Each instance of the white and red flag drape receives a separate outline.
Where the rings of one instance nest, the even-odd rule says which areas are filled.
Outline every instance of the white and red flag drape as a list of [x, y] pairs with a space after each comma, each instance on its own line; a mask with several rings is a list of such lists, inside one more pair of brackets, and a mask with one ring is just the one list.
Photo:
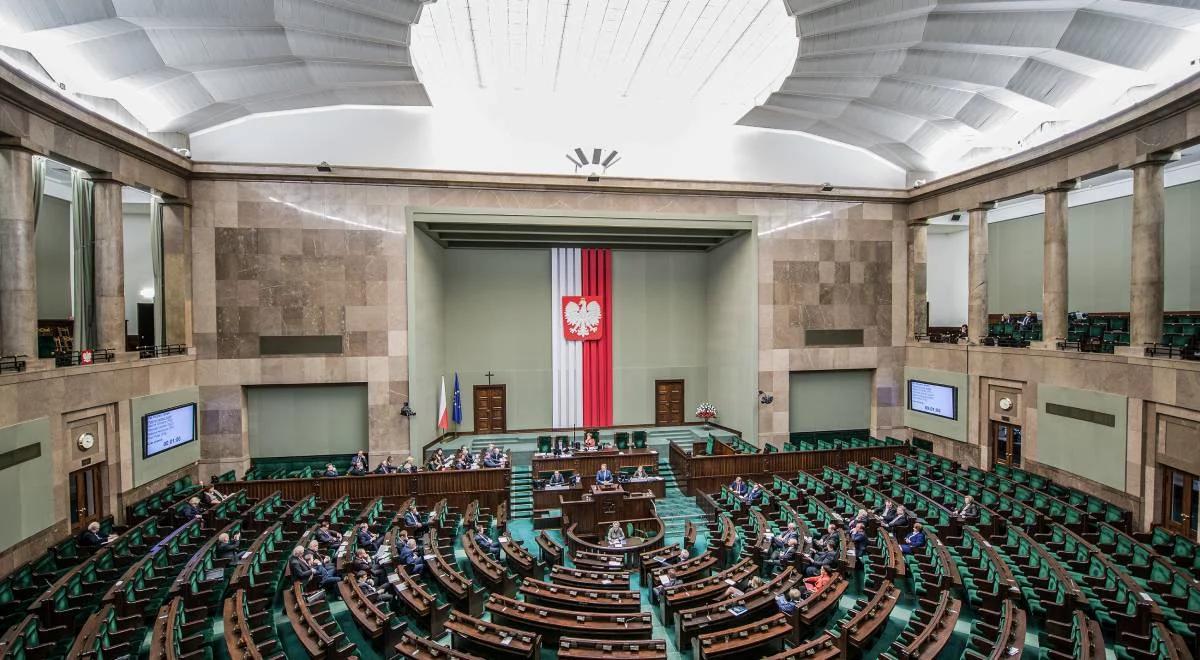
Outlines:
[[613, 387], [611, 306], [612, 294], [612, 254], [610, 249], [576, 248], [553, 248], [552, 252], [552, 318], [553, 424], [555, 428], [612, 426]]

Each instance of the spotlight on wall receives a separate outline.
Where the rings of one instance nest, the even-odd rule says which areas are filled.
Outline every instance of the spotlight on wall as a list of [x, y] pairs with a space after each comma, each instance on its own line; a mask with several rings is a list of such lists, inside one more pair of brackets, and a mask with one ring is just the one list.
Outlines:
[[820, 191], [825, 192], [830, 192], [834, 190], [834, 187], [829, 183], [827, 182], [821, 185]]
[[769, 393], [759, 390], [758, 395], [760, 404], [765, 405], [770, 405], [774, 400], [773, 394]]
[[404, 402], [400, 411], [400, 414], [405, 417], [408, 418], [414, 417], [416, 414], [414, 410], [410, 406], [408, 401]]
[[575, 172], [585, 174], [590, 182], [598, 182], [601, 175], [606, 173], [609, 168], [615, 165], [621, 160], [617, 150], [611, 150], [606, 153], [603, 148], [593, 148], [589, 154], [582, 148], [577, 147], [573, 151], [566, 154], [566, 158], [574, 165]]
[[323, 160], [317, 167], [318, 172], [327, 173], [331, 173], [333, 170], [329, 163]]

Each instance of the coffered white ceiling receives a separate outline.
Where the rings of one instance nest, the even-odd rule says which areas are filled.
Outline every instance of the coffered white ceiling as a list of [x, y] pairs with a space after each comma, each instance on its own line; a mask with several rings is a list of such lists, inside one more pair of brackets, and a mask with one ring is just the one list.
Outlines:
[[344, 104], [414, 106], [430, 104], [412, 64], [410, 50], [411, 26], [416, 23], [427, 0], [1, 0], [0, 5], [0, 43], [32, 53], [45, 71], [72, 93], [114, 98], [151, 131], [190, 132], [254, 113]]
[[1132, 104], [1194, 72], [1200, 46], [1195, 28], [1200, 22], [1200, 2], [1189, 0], [783, 0], [795, 21], [801, 42], [792, 73], [775, 93], [740, 119], [743, 125], [807, 132], [868, 149], [913, 171], [944, 171], [948, 162], [990, 159], [1080, 126]]

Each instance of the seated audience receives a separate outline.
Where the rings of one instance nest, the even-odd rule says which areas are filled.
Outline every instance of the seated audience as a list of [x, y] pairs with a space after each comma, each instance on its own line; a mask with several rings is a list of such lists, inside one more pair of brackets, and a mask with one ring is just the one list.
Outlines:
[[792, 538], [775, 554], [774, 558], [763, 563], [770, 567], [772, 573], [777, 573], [793, 562], [799, 551], [797, 538]]
[[762, 487], [757, 483], [751, 483], [746, 490], [745, 495], [739, 498], [743, 503], [749, 504], [753, 504], [758, 497], [762, 495]]
[[494, 445], [490, 445], [484, 456], [483, 462], [483, 466], [489, 468], [500, 468], [505, 466], [506, 458], [501, 450]]
[[558, 487], [566, 485], [566, 480], [563, 476], [559, 470], [555, 470], [550, 478], [547, 483], [548, 486]]
[[359, 524], [356, 536], [356, 543], [358, 547], [366, 550], [371, 553], [377, 552], [379, 548], [379, 536], [371, 532], [369, 524], [364, 521]]
[[864, 524], [860, 523], [853, 528], [850, 538], [855, 547], [855, 556], [861, 561], [867, 554], [869, 540], [866, 533], [866, 528]]
[[302, 546], [295, 546], [289, 559], [288, 564], [293, 581], [308, 582], [312, 577], [314, 573], [311, 563], [305, 553], [305, 548]]
[[479, 522], [476, 526], [474, 539], [479, 548], [486, 552], [494, 558], [498, 559], [500, 555], [500, 544], [488, 535], [483, 524]]
[[910, 524], [911, 520], [904, 506], [898, 506], [895, 515], [890, 519], [885, 519], [883, 525], [887, 530], [892, 530], [898, 527], [903, 527]]
[[865, 525], [868, 523], [871, 517], [869, 512], [865, 509], [859, 509], [857, 513], [847, 526], [848, 529], [853, 529], [857, 524], [861, 523]]
[[812, 594], [820, 591], [830, 584], [833, 580], [832, 574], [828, 566], [822, 565], [817, 574], [813, 576], [805, 578], [803, 581], [804, 588], [803, 595], [806, 598]]
[[958, 337], [961, 340], [969, 340], [969, 330], [967, 324], [962, 324], [959, 330]]
[[392, 595], [376, 588], [375, 583], [375, 579], [368, 573], [364, 571], [359, 571], [356, 576], [356, 581], [360, 591], [367, 599], [376, 604], [388, 602], [392, 599]]
[[93, 521], [87, 527], [79, 536], [77, 540], [78, 545], [82, 547], [93, 548], [98, 548], [108, 543], [108, 539], [99, 534], [101, 527], [100, 523]]
[[335, 477], [340, 476], [335, 466], [331, 463], [327, 463], [324, 471], [322, 474], [323, 477]]
[[784, 530], [782, 531], [772, 539], [772, 545], [781, 550], [787, 545], [789, 541], [799, 539], [796, 522], [789, 522]]
[[1024, 316], [1017, 323], [1018, 329], [1023, 331], [1032, 330], [1036, 322], [1037, 318], [1034, 312], [1030, 310], [1027, 310]]
[[187, 519], [194, 518], [198, 519], [202, 517], [203, 512], [200, 508], [200, 499], [197, 497], [192, 497], [181, 507], [180, 512], [183, 518]]
[[410, 575], [414, 576], [418, 576], [423, 573], [425, 566], [424, 556], [419, 550], [415, 539], [409, 539], [406, 545], [401, 547], [399, 556], [406, 572]]
[[347, 474], [354, 476], [362, 476], [367, 474], [368, 464], [367, 459], [363, 451], [360, 450], [352, 457], [350, 467]]
[[341, 533], [332, 529], [329, 520], [323, 520], [316, 531], [315, 536], [316, 540], [327, 546], [332, 546], [340, 544], [342, 537]]
[[674, 569], [669, 569], [666, 573], [660, 576], [659, 584], [654, 586], [650, 593], [650, 600], [652, 604], [657, 605], [664, 596], [667, 590], [679, 586], [684, 583], [679, 578]]
[[424, 532], [427, 526], [424, 521], [421, 515], [413, 503], [405, 513], [404, 518], [404, 523], [407, 528], [415, 530], [413, 534], [420, 534]]
[[886, 521], [894, 517], [896, 513], [896, 506], [894, 502], [888, 499], [885, 503], [884, 507], [875, 509], [875, 513], [877, 513], [881, 521]]
[[789, 615], [795, 614], [798, 608], [799, 604], [803, 599], [802, 592], [796, 588], [788, 590], [787, 595], [781, 594], [776, 595], [776, 601], [779, 611], [784, 614]]
[[216, 558], [224, 560], [236, 558], [239, 550], [240, 538], [240, 532], [236, 533], [231, 537], [228, 533], [222, 532], [218, 537], [218, 541], [216, 547]]
[[332, 566], [334, 561], [328, 556], [320, 551], [320, 545], [318, 541], [314, 539], [309, 541], [306, 551], [306, 555], [324, 565]]
[[401, 473], [417, 473], [419, 469], [411, 456], [408, 456], [398, 470]]
[[766, 583], [762, 577], [755, 575], [748, 580], [745, 590], [740, 589], [735, 585], [729, 586], [724, 593], [723, 599], [727, 599], [740, 598], [744, 597], [746, 592], [750, 592]]
[[747, 491], [747, 486], [742, 477], [738, 476], [730, 485], [729, 488], [732, 493], [737, 496], [744, 496]]
[[977, 519], [980, 515], [979, 508], [972, 497], [968, 495], [964, 499], [963, 505], [951, 514], [956, 518], [965, 521]]
[[614, 546], [623, 544], [626, 538], [619, 522], [614, 521], [611, 525], [606, 534], [606, 539], [609, 544]]
[[389, 455], [378, 465], [374, 472], [377, 474], [390, 474], [396, 472], [392, 457]]
[[427, 462], [426, 469], [430, 471], [437, 471], [443, 469], [446, 462], [442, 449], [438, 447]]
[[913, 551], [924, 547], [927, 539], [921, 523], [915, 523], [910, 534], [906, 537], [900, 547], [902, 554], [912, 554]]
[[216, 484], [215, 480], [211, 482], [201, 494], [202, 503], [207, 507], [215, 506], [227, 498], [216, 489]]
[[386, 572], [372, 556], [368, 552], [366, 549], [360, 547], [356, 549], [354, 557], [351, 564], [351, 570], [356, 573], [360, 573], [365, 572], [377, 579], [382, 580], [386, 578]]

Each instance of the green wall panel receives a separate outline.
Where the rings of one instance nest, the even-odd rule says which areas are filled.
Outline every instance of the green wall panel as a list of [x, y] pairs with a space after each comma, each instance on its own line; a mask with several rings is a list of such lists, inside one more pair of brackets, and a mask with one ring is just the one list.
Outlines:
[[248, 412], [248, 433], [250, 457], [258, 458], [337, 454], [350, 454], [368, 448], [368, 397], [366, 384], [337, 384], [333, 385], [259, 386], [246, 388], [246, 405]]
[[0, 429], [0, 454], [35, 444], [39, 446], [40, 456], [0, 471], [0, 501], [4, 502], [5, 509], [4, 524], [0, 524], [0, 552], [49, 527], [55, 522], [51, 439], [49, 418], [42, 418]]
[[708, 253], [706, 315], [708, 383], [708, 398], [719, 410], [719, 424], [741, 431], [747, 440], [753, 442], [757, 437], [758, 405], [756, 395], [758, 388], [758, 365], [757, 244], [752, 232], [730, 240]]
[[410, 450], [418, 456], [423, 446], [433, 440], [439, 432], [436, 428], [439, 378], [445, 373], [444, 271], [446, 251], [423, 232], [416, 229], [409, 223], [408, 279], [408, 332], [410, 403], [417, 415], [409, 420]]
[[819, 371], [791, 372], [789, 380], [789, 432], [806, 432], [871, 428], [871, 407], [874, 370], [841, 370], [836, 371]]
[[[189, 403], [199, 402], [198, 388], [192, 387], [165, 393], [135, 398], [131, 399], [131, 456], [134, 486], [140, 486], [197, 462], [200, 457], [200, 438], [195, 441], [158, 454], [148, 459], [143, 459], [143, 417], [148, 414]], [[200, 412], [197, 408], [197, 426], [200, 427]]]
[[38, 311], [38, 319], [66, 319], [71, 317], [71, 242], [70, 203], [54, 197], [43, 196], [35, 234]]
[[[1038, 389], [1037, 449], [1035, 461], [1076, 474], [1119, 490], [1124, 490], [1127, 454], [1127, 397], [1104, 393], [1039, 384]], [[1112, 427], [1047, 412], [1047, 404], [1055, 404], [1112, 415], [1115, 421]]]
[[[968, 414], [970, 397], [968, 376], [962, 373], [906, 367], [904, 371], [905, 380], [902, 386], [902, 400], [905, 410], [905, 425], [911, 428], [966, 443], [968, 436]], [[908, 380], [915, 380], [957, 387], [957, 408], [958, 420], [951, 420], [930, 414], [908, 410]]]

